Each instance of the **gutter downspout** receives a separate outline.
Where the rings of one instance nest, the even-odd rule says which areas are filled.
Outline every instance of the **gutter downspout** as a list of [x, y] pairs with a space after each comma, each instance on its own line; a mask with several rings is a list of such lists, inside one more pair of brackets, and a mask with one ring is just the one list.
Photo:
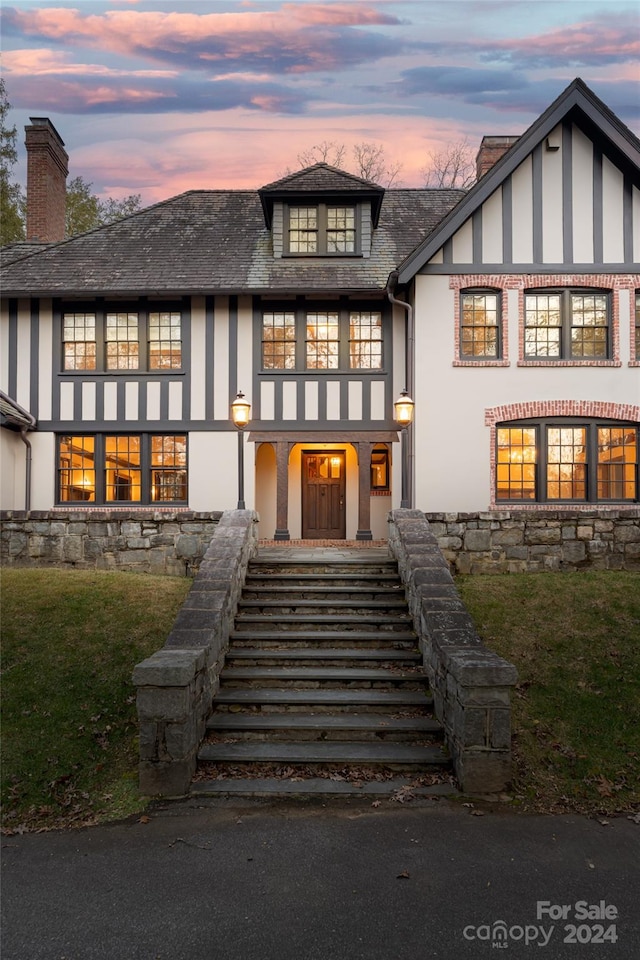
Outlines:
[[31, 480], [32, 458], [32, 446], [27, 436], [27, 427], [21, 427], [20, 432], [21, 437], [27, 449], [26, 453], [25, 476], [25, 510], [28, 515], [30, 511], [31, 493]]
[[[398, 299], [395, 295], [399, 275], [398, 271], [393, 271], [388, 278], [386, 288], [387, 297], [390, 303], [400, 306], [405, 311], [406, 323], [405, 378], [405, 388], [411, 397], [415, 398], [414, 387], [414, 318], [412, 305], [404, 300]], [[409, 470], [408, 483], [408, 495], [409, 503], [414, 507], [414, 477], [415, 461], [413, 427], [413, 422], [407, 429]]]

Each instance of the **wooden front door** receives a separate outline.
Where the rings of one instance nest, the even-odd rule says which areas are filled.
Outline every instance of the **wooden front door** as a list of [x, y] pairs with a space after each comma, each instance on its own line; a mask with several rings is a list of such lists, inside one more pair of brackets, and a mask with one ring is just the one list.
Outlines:
[[345, 451], [313, 452], [302, 453], [302, 539], [344, 539], [346, 534], [345, 485]]

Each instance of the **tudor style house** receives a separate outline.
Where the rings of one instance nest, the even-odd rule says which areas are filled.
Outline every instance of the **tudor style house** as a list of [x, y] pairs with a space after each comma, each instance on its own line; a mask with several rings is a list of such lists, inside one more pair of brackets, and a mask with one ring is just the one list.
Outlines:
[[[4, 250], [1, 280], [2, 508], [8, 510], [134, 506], [209, 511], [235, 507], [239, 499], [259, 512], [261, 538], [384, 538], [388, 510], [403, 503], [429, 512], [629, 506], [639, 501], [640, 357], [640, 142], [580, 80], [575, 80], [521, 137], [485, 137], [478, 156], [479, 180], [470, 191], [383, 188], [325, 164], [316, 164], [259, 189], [191, 191], [104, 227], [63, 242], [60, 214], [67, 160], [62, 141], [48, 120], [36, 117], [26, 131], [29, 164], [27, 241]], [[239, 392], [252, 404], [242, 435], [242, 479], [230, 406]], [[415, 403], [413, 424], [400, 432], [393, 404], [405, 388]]]

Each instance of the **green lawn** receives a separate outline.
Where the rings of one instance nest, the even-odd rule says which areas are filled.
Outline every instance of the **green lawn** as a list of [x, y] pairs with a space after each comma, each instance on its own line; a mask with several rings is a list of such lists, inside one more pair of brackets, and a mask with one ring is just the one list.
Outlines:
[[[133, 665], [162, 646], [191, 582], [178, 578], [51, 569], [2, 570], [2, 731], [3, 735], [2, 794], [5, 830], [34, 829], [115, 819], [144, 809], [145, 803], [137, 794], [137, 727], [133, 687], [130, 681]], [[612, 572], [462, 577], [457, 583], [486, 644], [516, 664], [520, 676], [513, 702], [515, 773], [514, 795], [520, 809], [608, 814], [629, 812], [640, 804], [640, 574]]]
[[640, 805], [640, 573], [600, 571], [575, 573], [464, 577], [457, 584], [486, 645], [517, 665], [519, 681], [513, 700], [514, 749], [517, 773], [514, 791], [526, 809], [569, 810], [608, 814], [628, 812]]
[[127, 815], [144, 806], [137, 793], [137, 725], [134, 688], [130, 681], [134, 665], [163, 645], [191, 582], [185, 579], [124, 573], [109, 573], [51, 569], [3, 569], [2, 574], [2, 795], [4, 828], [93, 821]]

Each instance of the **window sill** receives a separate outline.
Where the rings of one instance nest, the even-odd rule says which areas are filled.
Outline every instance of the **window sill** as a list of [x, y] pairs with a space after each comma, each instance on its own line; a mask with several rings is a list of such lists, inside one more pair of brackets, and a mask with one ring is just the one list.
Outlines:
[[59, 371], [57, 375], [60, 377], [69, 377], [73, 378], [82, 377], [94, 379], [110, 378], [108, 379], [128, 377], [131, 378], [166, 376], [185, 376], [187, 371], [183, 368], [172, 370], [116, 370], [111, 371], [81, 370], [71, 370]]
[[297, 253], [283, 252], [280, 259], [298, 260], [303, 259], [315, 260], [324, 259], [328, 260], [343, 259], [363, 259], [363, 252], [343, 252], [329, 253], [325, 252], [315, 253]]
[[560, 359], [556, 360], [548, 359], [529, 359], [525, 360], [518, 360], [517, 367], [604, 367], [613, 368], [622, 366], [622, 362], [618, 360], [580, 360]]
[[510, 361], [506, 359], [495, 360], [482, 358], [478, 358], [477, 360], [452, 360], [452, 367], [506, 367], [510, 366]]
[[257, 375], [261, 377], [282, 376], [299, 377], [303, 375], [313, 377], [318, 376], [347, 376], [351, 377], [355, 376], [359, 377], [364, 375], [369, 376], [387, 376], [386, 370], [382, 368], [378, 369], [364, 368], [342, 369], [344, 368], [324, 369], [297, 369], [273, 369], [275, 370], [264, 369], [257, 372]]

